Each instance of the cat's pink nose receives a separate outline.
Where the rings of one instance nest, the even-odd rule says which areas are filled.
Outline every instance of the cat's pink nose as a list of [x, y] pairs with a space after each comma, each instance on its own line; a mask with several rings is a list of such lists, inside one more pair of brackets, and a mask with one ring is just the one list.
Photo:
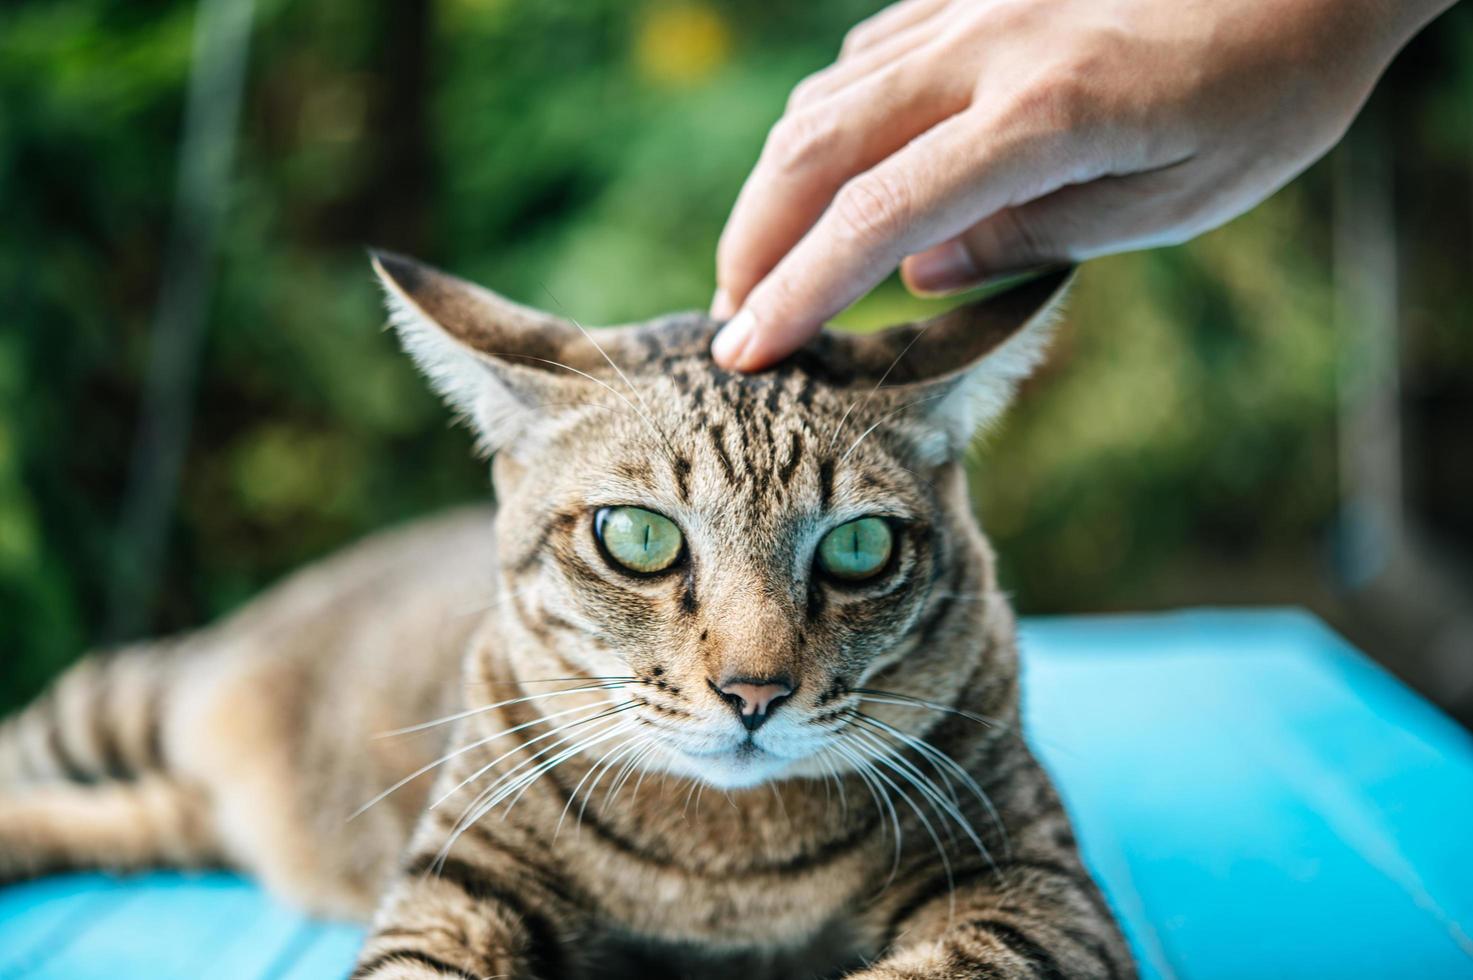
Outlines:
[[744, 726], [750, 731], [754, 731], [764, 723], [778, 704], [792, 694], [794, 686], [785, 679], [773, 678], [763, 679], [735, 678], [713, 686], [724, 700], [733, 707]]

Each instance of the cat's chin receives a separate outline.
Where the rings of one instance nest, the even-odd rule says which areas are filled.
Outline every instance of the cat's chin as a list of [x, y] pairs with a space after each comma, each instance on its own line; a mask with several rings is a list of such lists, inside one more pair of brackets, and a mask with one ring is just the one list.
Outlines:
[[791, 760], [763, 750], [752, 750], [744, 746], [735, 750], [699, 755], [689, 754], [678, 749], [667, 749], [662, 755], [665, 770], [671, 774], [700, 781], [720, 790], [735, 790], [751, 788], [784, 776], [792, 764]]

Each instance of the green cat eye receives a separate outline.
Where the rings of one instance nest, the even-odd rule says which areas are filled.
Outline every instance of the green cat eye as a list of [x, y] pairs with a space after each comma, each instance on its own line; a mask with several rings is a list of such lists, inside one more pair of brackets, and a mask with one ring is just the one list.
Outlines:
[[676, 563], [683, 551], [683, 535], [677, 526], [663, 515], [633, 506], [601, 508], [595, 515], [595, 533], [605, 552], [615, 563], [631, 571], [642, 574], [651, 574], [666, 570]]
[[836, 578], [847, 581], [857, 581], [873, 577], [887, 566], [893, 550], [893, 533], [889, 524], [883, 518], [865, 517], [844, 524], [830, 531], [822, 540], [818, 549], [818, 559], [823, 571]]

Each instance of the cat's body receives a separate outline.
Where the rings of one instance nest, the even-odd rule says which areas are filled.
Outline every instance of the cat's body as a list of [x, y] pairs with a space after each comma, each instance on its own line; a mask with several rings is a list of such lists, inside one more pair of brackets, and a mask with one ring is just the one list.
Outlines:
[[[376, 916], [357, 974], [366, 977], [856, 977], [1129, 976], [1133, 967], [1107, 907], [1079, 861], [1066, 815], [1018, 732], [1015, 630], [955, 459], [976, 423], [996, 414], [1038, 351], [1016, 345], [1060, 281], [996, 302], [970, 322], [859, 341], [827, 337], [780, 370], [749, 379], [719, 372], [704, 353], [715, 324], [693, 315], [601, 335], [608, 357], [579, 332], [409, 263], [384, 259], [406, 344], [494, 451], [500, 511], [469, 510], [377, 537], [284, 583], [232, 619], [169, 646], [89, 660], [0, 733], [0, 877], [72, 866], [226, 862], [254, 872], [279, 891], [321, 912]], [[680, 552], [655, 571], [629, 568], [604, 518], [631, 508], [654, 528], [674, 527]], [[884, 562], [854, 578], [815, 557], [833, 534], [874, 517], [883, 515]], [[442, 762], [349, 819], [365, 802], [438, 759]], [[374, 736], [455, 715], [453, 721], [389, 737]]]
[[223, 622], [171, 642], [95, 656], [67, 673], [43, 700], [0, 730], [0, 875], [76, 865], [71, 853], [83, 846], [98, 866], [144, 867], [161, 862], [153, 829], [98, 818], [79, 829], [92, 840], [62, 839], [47, 847], [47, 825], [33, 820], [34, 846], [7, 850], [5, 844], [26, 839], [24, 803], [86, 809], [99, 792], [128, 796], [136, 777], [191, 789], [189, 793], [160, 792], [156, 819], [194, 829], [177, 835], [186, 863], [229, 863], [261, 874], [269, 886], [324, 915], [367, 918], [429, 792], [422, 779], [349, 823], [346, 816], [381, 790], [438, 756], [445, 738], [377, 739], [375, 735], [449, 713], [465, 700], [456, 680], [468, 641], [489, 603], [494, 545], [491, 508], [473, 508], [378, 535], [287, 579]]

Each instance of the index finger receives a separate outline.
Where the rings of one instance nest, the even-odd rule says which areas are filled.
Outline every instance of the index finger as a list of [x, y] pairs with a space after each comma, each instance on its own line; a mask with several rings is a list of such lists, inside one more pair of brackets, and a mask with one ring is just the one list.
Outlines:
[[1060, 151], [1061, 134], [1039, 126], [999, 126], [997, 120], [973, 110], [953, 117], [844, 186], [820, 220], [754, 289], [740, 313], [719, 332], [711, 348], [718, 363], [730, 370], [761, 371], [796, 350], [819, 332], [823, 323], [879, 283], [905, 256], [950, 239], [983, 218], [1013, 204], [1033, 199], [1079, 177], [1078, 167], [1049, 166], [1068, 160]]
[[846, 34], [841, 47], [840, 58], [847, 58], [876, 44], [898, 32], [926, 20], [949, 5], [950, 0], [901, 0], [860, 22]]
[[[789, 114], [775, 126], [754, 169], [743, 186], [717, 246], [717, 280], [722, 292], [734, 305], [744, 302], [748, 293], [811, 228], [842, 185], [904, 146], [907, 142], [963, 108], [970, 101], [970, 87], [959, 74], [937, 77], [922, 66], [903, 60], [890, 64], [809, 107]], [[732, 312], [717, 309], [718, 317]]]

